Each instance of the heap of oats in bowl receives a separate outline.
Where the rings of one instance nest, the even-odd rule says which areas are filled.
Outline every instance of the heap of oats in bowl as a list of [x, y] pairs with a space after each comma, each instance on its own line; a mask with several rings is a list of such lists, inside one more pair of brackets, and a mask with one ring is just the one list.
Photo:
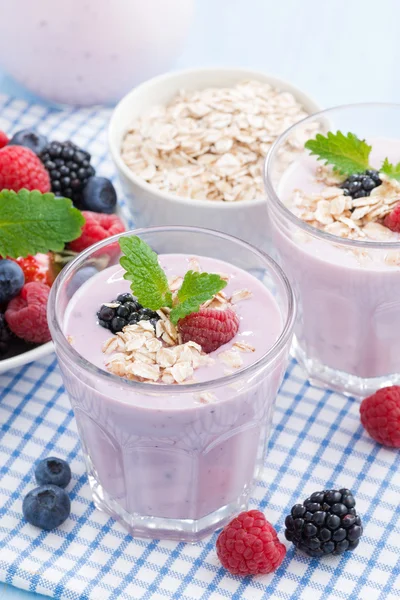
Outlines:
[[326, 165], [316, 168], [315, 181], [320, 189], [316, 192], [309, 193], [297, 188], [291, 201], [291, 208], [294, 214], [309, 224], [323, 231], [340, 237], [358, 240], [397, 241], [400, 230], [400, 163], [393, 166], [386, 157], [379, 170], [370, 166], [369, 158], [372, 147], [352, 133], [345, 135], [339, 131], [335, 134], [329, 131], [326, 137], [319, 133], [315, 138], [306, 142], [305, 147], [320, 160], [325, 161]]
[[[228, 88], [211, 88], [195, 91], [182, 91], [174, 97], [168, 105], [155, 107], [132, 124], [123, 141], [121, 151], [122, 159], [134, 174], [160, 190], [191, 199], [232, 202], [251, 200], [265, 197], [262, 175], [263, 164], [265, 157], [276, 138], [288, 128], [308, 115], [302, 106], [291, 93], [273, 88], [269, 84], [250, 79]], [[301, 151], [304, 140], [297, 143], [292, 140], [288, 144], [291, 151]]]

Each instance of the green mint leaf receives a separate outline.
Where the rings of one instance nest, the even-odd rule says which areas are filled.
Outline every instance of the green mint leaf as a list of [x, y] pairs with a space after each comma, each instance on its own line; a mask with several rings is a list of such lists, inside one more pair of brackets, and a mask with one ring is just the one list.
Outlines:
[[83, 216], [78, 209], [74, 208], [71, 200], [64, 198], [55, 198], [54, 194], [48, 193], [43, 194], [38, 191], [30, 191], [23, 189], [17, 193], [9, 190], [0, 190], [0, 256], [8, 256], [12, 258], [51, 251], [59, 252], [63, 250], [65, 243], [78, 238], [81, 234], [81, 229], [85, 221]]
[[140, 304], [153, 310], [157, 310], [163, 307], [172, 307], [172, 296], [165, 273], [159, 264], [157, 255], [142, 239], [137, 236], [131, 236], [129, 237], [122, 237], [119, 242], [122, 251], [124, 255], [120, 260], [120, 264], [127, 271], [124, 275], [125, 279], [131, 281], [131, 289], [133, 293], [137, 298]]
[[328, 132], [326, 137], [321, 134], [317, 134], [314, 140], [308, 140], [305, 144], [305, 148], [309, 150], [311, 154], [317, 156], [318, 160], [322, 160], [327, 164], [333, 165], [334, 169], [344, 175], [349, 175], [362, 172], [369, 168], [369, 156], [372, 148], [364, 140], [360, 140], [354, 133], [348, 133], [345, 135], [338, 130], [337, 133]]
[[388, 159], [389, 158], [385, 158], [385, 159], [380, 170], [383, 174], [384, 173], [390, 177], [399, 181], [400, 181], [400, 162], [395, 165], [391, 164]]
[[194, 312], [198, 312], [200, 305], [210, 299], [228, 284], [217, 274], [200, 273], [189, 270], [185, 275], [181, 288], [179, 289], [177, 297], [179, 302], [172, 310], [170, 314], [171, 321], [175, 324], [182, 318]]

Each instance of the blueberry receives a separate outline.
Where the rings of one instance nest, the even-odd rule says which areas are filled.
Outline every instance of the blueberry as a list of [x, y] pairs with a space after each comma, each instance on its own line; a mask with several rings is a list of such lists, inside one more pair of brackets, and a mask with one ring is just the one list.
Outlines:
[[20, 266], [14, 261], [7, 259], [0, 259], [0, 304], [6, 304], [14, 297], [18, 295], [24, 284], [25, 279], [24, 274]]
[[122, 317], [114, 317], [111, 322], [111, 328], [114, 333], [116, 333], [122, 330], [127, 324], [126, 320], [121, 318]]
[[100, 309], [98, 313], [98, 319], [104, 321], [108, 322], [110, 321], [114, 318], [115, 314], [115, 309], [103, 305]]
[[68, 494], [60, 487], [53, 485], [43, 485], [30, 491], [25, 497], [23, 501], [23, 514], [26, 520], [31, 524], [37, 527], [47, 530], [51, 530], [59, 526], [67, 519], [70, 514], [71, 506]]
[[61, 459], [54, 457], [49, 457], [39, 462], [35, 469], [35, 476], [36, 480], [39, 485], [50, 484], [63, 488], [67, 487], [71, 479], [71, 470], [67, 462]]
[[67, 293], [70, 299], [73, 295], [85, 282], [98, 273], [98, 271], [95, 267], [91, 265], [86, 266], [82, 267], [77, 271], [73, 275], [70, 280], [68, 284], [68, 289]]
[[130, 312], [129, 308], [125, 305], [120, 305], [116, 310], [116, 312], [117, 316], [127, 319], [130, 314]]
[[116, 300], [116, 301], [122, 303], [120, 304], [124, 304], [126, 302], [133, 302], [134, 300], [132, 294], [128, 293], [123, 293], [119, 295], [118, 296]]
[[130, 315], [128, 324], [131, 325], [136, 324], [140, 321], [140, 317], [138, 313], [137, 312]]
[[115, 210], [117, 202], [117, 195], [114, 187], [111, 181], [104, 177], [92, 176], [88, 180], [83, 189], [82, 197], [79, 203], [79, 208], [83, 210], [87, 210], [101, 213], [112, 214]]
[[139, 304], [135, 301], [127, 301], [129, 302], [125, 302], [124, 306], [128, 309], [131, 314], [137, 312], [139, 308]]
[[40, 134], [33, 130], [25, 129], [26, 130], [21, 130], [15, 133], [11, 139], [8, 145], [17, 145], [26, 147], [33, 151], [35, 154], [39, 154], [44, 149], [48, 142], [46, 137]]
[[370, 191], [376, 187], [376, 185], [374, 181], [371, 177], [364, 177], [362, 181], [362, 186], [364, 190]]

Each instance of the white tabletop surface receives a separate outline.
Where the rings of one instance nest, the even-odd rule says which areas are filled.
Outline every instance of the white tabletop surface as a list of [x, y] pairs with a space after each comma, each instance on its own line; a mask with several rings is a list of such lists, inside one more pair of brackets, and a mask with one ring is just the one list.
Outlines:
[[[323, 107], [355, 102], [368, 101], [400, 102], [400, 0], [267, 0], [198, 0], [193, 27], [183, 52], [175, 67], [182, 68], [196, 66], [238, 66], [251, 67], [290, 80], [312, 96]], [[38, 600], [42, 597], [0, 584], [0, 600]], [[0, 70], [0, 91], [28, 99], [34, 99], [27, 91], [13, 82]]]

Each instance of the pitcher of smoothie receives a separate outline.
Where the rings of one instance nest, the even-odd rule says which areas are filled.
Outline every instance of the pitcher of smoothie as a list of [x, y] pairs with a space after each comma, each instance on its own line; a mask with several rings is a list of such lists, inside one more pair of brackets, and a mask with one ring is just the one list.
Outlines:
[[[59, 103], [84, 105], [99, 104], [113, 104], [140, 82], [170, 68], [181, 50], [189, 30], [194, 6], [193, 0], [101, 0], [95, 0], [55, 2], [51, 0], [0, 0], [0, 62], [2, 67], [17, 81], [42, 98]], [[18, 34], [18, 44], [14, 43], [16, 30]]]
[[[355, 396], [366, 396], [381, 387], [400, 383], [400, 204], [400, 105], [362, 104], [335, 108], [313, 115], [286, 131], [274, 145], [266, 161], [265, 178], [269, 212], [274, 242], [281, 265], [287, 274], [296, 294], [298, 306], [294, 345], [295, 355], [314, 383]], [[289, 138], [303, 139], [303, 153], [294, 157], [284, 151], [285, 143]], [[313, 126], [314, 135], [303, 136]]]
[[[217, 232], [194, 228], [164, 227], [138, 230], [104, 240], [79, 255], [58, 277], [51, 291], [48, 316], [61, 372], [76, 418], [94, 501], [97, 507], [120, 521], [133, 535], [191, 541], [197, 541], [220, 526], [247, 505], [254, 481], [262, 469], [276, 395], [285, 372], [295, 316], [294, 298], [286, 276], [271, 258], [245, 242]], [[83, 272], [87, 273], [87, 281], [76, 290]]]

